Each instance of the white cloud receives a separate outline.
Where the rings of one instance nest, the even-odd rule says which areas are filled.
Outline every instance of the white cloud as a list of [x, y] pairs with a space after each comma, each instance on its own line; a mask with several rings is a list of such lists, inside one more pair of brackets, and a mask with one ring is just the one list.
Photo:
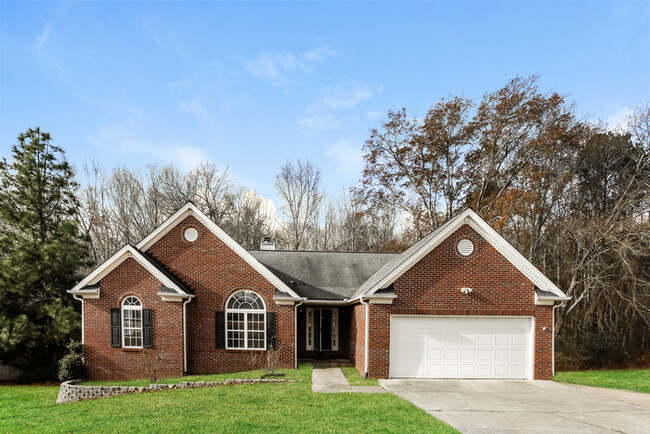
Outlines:
[[198, 116], [203, 115], [207, 112], [205, 110], [196, 97], [191, 100], [182, 102], [178, 105], [178, 109], [183, 112], [194, 114]]
[[274, 84], [285, 84], [289, 81], [288, 74], [296, 71], [303, 72], [309, 72], [311, 69], [308, 64], [299, 59], [296, 55], [289, 53], [262, 53], [256, 59], [245, 62], [245, 69], [251, 76], [256, 77]]
[[148, 137], [143, 137], [136, 132], [132, 121], [112, 126], [100, 127], [95, 134], [87, 138], [88, 142], [114, 155], [132, 158], [139, 156], [144, 156], [157, 162], [172, 163], [182, 169], [189, 170], [194, 168], [201, 162], [210, 160], [206, 148], [182, 143], [157, 141]]
[[367, 86], [358, 86], [348, 87], [339, 86], [332, 88], [327, 88], [323, 90], [321, 99], [324, 105], [333, 109], [342, 108], [350, 108], [355, 106], [361, 102], [370, 98], [374, 95], [374, 91]]
[[41, 31], [35, 37], [35, 42], [36, 48], [40, 51], [48, 42], [53, 29], [58, 23], [62, 17], [64, 13], [68, 10], [72, 2], [73, 1], [69, 0], [61, 4], [55, 11], [54, 15], [45, 25]]
[[377, 120], [381, 118], [384, 114], [383, 112], [377, 111], [370, 111], [366, 113], [366, 117], [369, 119], [373, 120]]
[[320, 47], [318, 48], [312, 49], [305, 52], [302, 56], [303, 59], [308, 62], [324, 62], [330, 58], [335, 57], [339, 55], [339, 51], [334, 49], [330, 47]]
[[276, 85], [285, 85], [289, 83], [293, 75], [298, 74], [306, 74], [312, 71], [312, 64], [326, 61], [329, 58], [337, 55], [337, 51], [327, 47], [322, 47], [310, 50], [302, 54], [265, 52], [260, 54], [254, 59], [248, 60], [244, 62], [244, 67], [247, 73], [252, 76]]
[[299, 125], [303, 128], [304, 132], [311, 133], [315, 131], [319, 131], [339, 128], [341, 123], [340, 119], [335, 118], [332, 114], [325, 112], [320, 112], [313, 110], [309, 110], [312, 112], [298, 120]]
[[336, 110], [353, 108], [363, 101], [371, 98], [376, 93], [370, 85], [358, 85], [346, 86], [340, 85], [333, 87], [329, 87], [322, 90], [320, 94], [307, 109], [307, 113], [297, 121], [307, 135], [308, 134], [319, 131], [339, 128], [342, 120], [334, 114]]
[[627, 123], [630, 117], [634, 112], [633, 108], [629, 107], [619, 107], [612, 113], [606, 118], [606, 122], [608, 130], [613, 131], [627, 131], [628, 127]]
[[337, 169], [344, 174], [353, 176], [360, 174], [363, 168], [363, 155], [361, 145], [350, 139], [344, 139], [330, 144], [326, 146], [326, 152], [332, 161], [337, 165]]

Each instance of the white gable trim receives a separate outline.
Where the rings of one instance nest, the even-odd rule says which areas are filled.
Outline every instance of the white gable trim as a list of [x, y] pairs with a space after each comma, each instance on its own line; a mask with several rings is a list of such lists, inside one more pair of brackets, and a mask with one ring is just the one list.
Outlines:
[[246, 262], [265, 278], [279, 290], [288, 294], [295, 299], [301, 299], [298, 295], [256, 259], [240, 245], [229, 236], [193, 204], [189, 202], [181, 208], [139, 243], [135, 246], [142, 251], [147, 250], [178, 224], [188, 216], [192, 215]]
[[468, 224], [475, 230], [533, 283], [541, 289], [554, 294], [559, 299], [568, 299], [566, 295], [541, 272], [479, 216], [472, 209], [467, 209], [452, 219], [441, 232], [437, 234], [415, 254], [408, 258], [383, 279], [376, 284], [365, 293], [359, 296], [366, 297], [391, 284], [429, 253], [464, 224]]
[[89, 291], [81, 289], [89, 285], [94, 285], [100, 282], [102, 278], [112, 271], [128, 258], [133, 258], [164, 285], [169, 288], [174, 289], [178, 294], [187, 295], [184, 291], [157, 268], [154, 266], [135, 249], [131, 246], [127, 245], [116, 253], [110, 258], [92, 272], [89, 275], [67, 292], [71, 294], [76, 294], [83, 295]]

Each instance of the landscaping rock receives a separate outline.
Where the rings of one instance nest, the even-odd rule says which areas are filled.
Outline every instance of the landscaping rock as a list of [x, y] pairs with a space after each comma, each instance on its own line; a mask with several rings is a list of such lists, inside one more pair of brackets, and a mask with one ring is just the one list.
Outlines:
[[89, 386], [77, 385], [82, 380], [72, 380], [61, 383], [59, 392], [56, 403], [60, 403], [73, 402], [82, 400], [93, 399], [132, 393], [141, 393], [150, 391], [208, 387], [264, 383], [285, 383], [292, 382], [295, 380], [277, 379], [227, 379], [222, 382], [182, 382], [178, 384], [151, 384], [147, 387], [141, 386]]

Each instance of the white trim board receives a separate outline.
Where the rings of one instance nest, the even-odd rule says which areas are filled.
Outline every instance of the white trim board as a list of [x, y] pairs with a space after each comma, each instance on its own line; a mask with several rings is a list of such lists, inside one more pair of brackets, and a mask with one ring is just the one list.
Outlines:
[[297, 294], [228, 235], [209, 218], [204, 214], [192, 203], [189, 202], [181, 208], [152, 232], [148, 236], [138, 243], [136, 247], [142, 251], [146, 251], [172, 229], [188, 216], [192, 215], [202, 224], [237, 254], [247, 263], [279, 290], [288, 294], [296, 300], [301, 299]]
[[535, 285], [545, 291], [553, 293], [557, 298], [566, 300], [567, 296], [553, 283], [520, 253], [486, 222], [471, 209], [466, 209], [446, 223], [442, 229], [437, 233], [417, 251], [398, 265], [382, 279], [362, 294], [356, 294], [351, 300], [370, 296], [380, 289], [388, 286], [394, 282], [414, 265], [463, 225], [467, 224], [476, 231]]
[[98, 267], [70, 290], [66, 291], [69, 293], [82, 295], [88, 292], [82, 289], [86, 286], [97, 284], [104, 277], [128, 258], [133, 258], [156, 278], [165, 286], [174, 290], [179, 294], [183, 295], [187, 295], [181, 288], [157, 268], [150, 263], [138, 250], [129, 245], [127, 245]]

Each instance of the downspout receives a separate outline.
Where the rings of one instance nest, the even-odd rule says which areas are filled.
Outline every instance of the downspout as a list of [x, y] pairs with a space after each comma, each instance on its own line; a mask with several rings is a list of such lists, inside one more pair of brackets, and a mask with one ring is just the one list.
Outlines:
[[368, 369], [369, 363], [368, 359], [369, 355], [369, 302], [364, 303], [362, 298], [360, 296], [359, 300], [361, 304], [365, 306], [365, 336], [364, 367], [364, 378], [368, 378]]
[[556, 304], [553, 306], [552, 313], [552, 374], [554, 377], [555, 373], [555, 309], [561, 306], [562, 304], [561, 302], [560, 304]]
[[81, 302], [81, 343], [83, 347], [83, 345], [85, 340], [84, 329], [84, 310], [83, 297], [78, 296], [80, 295], [73, 294], [73, 298], [76, 300]]
[[301, 298], [299, 303], [295, 303], [294, 320], [294, 369], [298, 369], [298, 358], [297, 354], [298, 342], [297, 325], [298, 307], [303, 304], [304, 300], [305, 299]]
[[187, 300], [183, 302], [183, 313], [182, 311], [183, 319], [183, 374], [185, 375], [187, 372], [187, 343], [186, 320], [186, 306], [193, 298], [187, 298]]

